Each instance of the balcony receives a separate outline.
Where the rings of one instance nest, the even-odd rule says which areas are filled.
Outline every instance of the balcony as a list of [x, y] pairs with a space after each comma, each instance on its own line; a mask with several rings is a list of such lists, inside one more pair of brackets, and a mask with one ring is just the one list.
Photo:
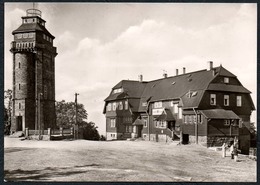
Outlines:
[[10, 50], [11, 52], [22, 51], [34, 51], [35, 47], [35, 41], [31, 42], [18, 42], [14, 41], [12, 42], [11, 43], [11, 50]]

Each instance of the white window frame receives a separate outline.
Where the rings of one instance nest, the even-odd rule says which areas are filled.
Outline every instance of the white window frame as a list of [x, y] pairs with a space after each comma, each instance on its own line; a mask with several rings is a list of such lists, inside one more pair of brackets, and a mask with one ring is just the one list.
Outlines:
[[115, 128], [116, 126], [116, 119], [115, 118], [111, 118], [110, 121], [110, 126], [111, 128]]
[[195, 123], [196, 125], [197, 121], [197, 115], [193, 115], [193, 123]]
[[113, 102], [112, 106], [112, 110], [115, 111], [116, 109], [116, 102]]
[[237, 99], [236, 103], [237, 101], [237, 106], [240, 107], [242, 106], [242, 96], [237, 96], [236, 100]]
[[229, 78], [228, 77], [224, 77], [224, 83], [229, 83]]
[[160, 102], [154, 102], [154, 108], [161, 108], [162, 106], [162, 101], [158, 101]]
[[125, 110], [128, 110], [129, 106], [128, 105], [128, 101], [126, 99], [125, 104]]
[[123, 110], [123, 104], [121, 100], [119, 103], [119, 110]]
[[111, 103], [108, 103], [107, 107], [107, 111], [111, 111]]
[[[216, 94], [210, 94], [210, 105], [216, 105]], [[213, 103], [212, 101], [213, 99]]]
[[176, 103], [174, 104], [173, 105], [174, 109], [174, 113], [178, 113], [178, 104]]
[[[229, 106], [229, 95], [224, 95], [224, 106]], [[226, 100], [228, 101], [225, 101]]]

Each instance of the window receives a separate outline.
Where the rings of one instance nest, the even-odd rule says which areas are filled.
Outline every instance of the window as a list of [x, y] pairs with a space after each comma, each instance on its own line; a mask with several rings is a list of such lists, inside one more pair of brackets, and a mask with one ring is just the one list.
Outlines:
[[111, 111], [111, 103], [108, 103], [107, 107], [107, 111]]
[[116, 120], [115, 119], [111, 119], [110, 122], [111, 124], [109, 125], [113, 128], [114, 128], [116, 124]]
[[188, 116], [186, 115], [184, 115], [184, 123], [187, 123]]
[[18, 85], [18, 89], [20, 90], [21, 89], [21, 85], [19, 83]]
[[241, 96], [237, 96], [237, 106], [240, 107], [242, 106], [242, 97]]
[[155, 102], [154, 104], [154, 108], [161, 108], [162, 106], [162, 102], [161, 101], [159, 102]]
[[192, 117], [194, 116], [190, 115], [189, 116], [189, 123], [192, 124]]
[[116, 137], [116, 134], [111, 134], [111, 137], [114, 138]]
[[200, 114], [198, 114], [198, 118], [197, 119], [198, 123], [202, 123], [202, 115]]
[[194, 115], [193, 118], [193, 122], [196, 123], [197, 123], [197, 115]]
[[166, 128], [166, 121], [156, 121], [155, 119], [154, 123], [156, 128]]
[[20, 69], [21, 67], [21, 65], [19, 61], [18, 66]]
[[229, 106], [229, 95], [224, 95], [224, 106]]
[[147, 127], [147, 119], [145, 117], [144, 122], [144, 127]]
[[112, 110], [115, 111], [116, 109], [116, 102], [114, 102], [112, 106]]
[[224, 77], [224, 83], [229, 83], [229, 78], [228, 77]]
[[147, 102], [143, 102], [142, 105], [143, 106], [147, 106]]
[[125, 110], [128, 110], [128, 101], [125, 101]]
[[21, 109], [21, 103], [19, 103], [19, 109]]
[[216, 94], [210, 94], [210, 105], [216, 105]]
[[114, 95], [115, 93], [119, 93], [122, 92], [122, 88], [116, 88], [118, 89], [114, 89], [113, 91]]
[[144, 140], [147, 136], [147, 134], [143, 134], [143, 135]]
[[123, 110], [123, 104], [120, 100], [119, 105], [119, 110]]
[[178, 104], [177, 104], [172, 105], [174, 106], [174, 113], [178, 113]]
[[224, 120], [224, 125], [226, 126], [230, 126], [230, 120]]
[[182, 108], [178, 108], [179, 118], [180, 119], [182, 119]]
[[132, 126], [130, 126], [126, 125], [126, 133], [131, 133], [132, 131]]
[[44, 33], [43, 35], [43, 39], [46, 39], [46, 35]]

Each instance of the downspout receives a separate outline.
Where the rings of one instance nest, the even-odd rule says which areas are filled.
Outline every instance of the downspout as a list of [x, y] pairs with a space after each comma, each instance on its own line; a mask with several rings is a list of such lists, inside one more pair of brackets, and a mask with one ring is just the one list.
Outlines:
[[197, 119], [198, 117], [194, 107], [193, 106], [193, 110], [195, 114], [196, 118], [197, 122], [196, 120], [195, 127], [195, 139], [197, 145], [198, 143], [198, 120]]
[[148, 120], [147, 119], [148, 129], [148, 138], [150, 142], [150, 121], [149, 114], [147, 110], [149, 110], [149, 107], [150, 101], [148, 101], [147, 106], [146, 112]]

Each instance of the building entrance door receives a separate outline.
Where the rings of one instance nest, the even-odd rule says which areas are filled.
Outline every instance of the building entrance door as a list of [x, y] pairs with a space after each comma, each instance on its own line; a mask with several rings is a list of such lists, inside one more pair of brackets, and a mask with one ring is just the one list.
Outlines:
[[137, 127], [137, 137], [142, 137], [142, 127], [144, 126], [140, 125], [138, 126]]
[[18, 131], [22, 131], [22, 118], [24, 117], [20, 116], [17, 116], [16, 119], [16, 130]]

